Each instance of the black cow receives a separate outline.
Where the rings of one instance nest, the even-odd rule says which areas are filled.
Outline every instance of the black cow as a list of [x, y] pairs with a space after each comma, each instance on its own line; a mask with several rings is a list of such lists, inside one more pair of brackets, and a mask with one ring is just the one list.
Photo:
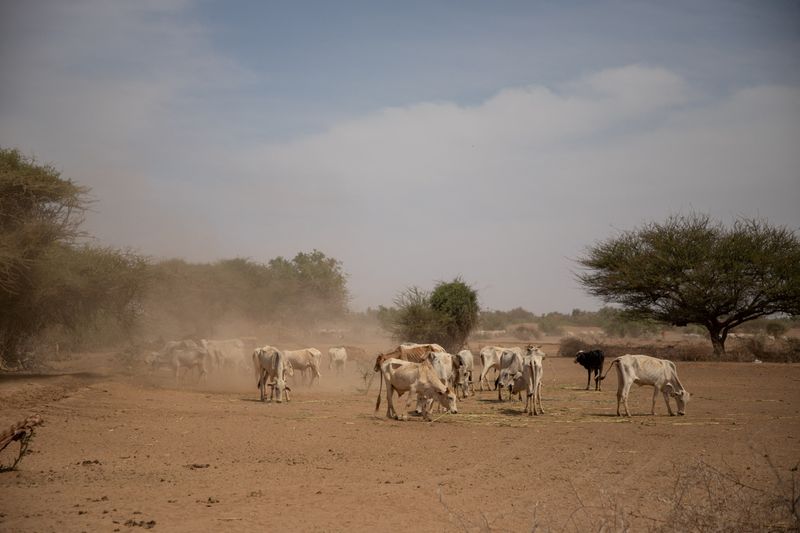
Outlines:
[[595, 350], [585, 351], [579, 351], [576, 355], [574, 363], [579, 364], [588, 370], [586, 390], [589, 390], [592, 371], [595, 375], [596, 390], [600, 390], [600, 380], [598, 379], [602, 371], [604, 360], [604, 354], [602, 350], [596, 349]]

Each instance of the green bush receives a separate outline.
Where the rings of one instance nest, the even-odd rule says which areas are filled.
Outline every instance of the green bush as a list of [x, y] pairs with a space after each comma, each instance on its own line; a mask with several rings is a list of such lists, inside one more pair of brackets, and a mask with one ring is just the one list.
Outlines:
[[438, 343], [451, 353], [458, 351], [465, 343], [467, 338], [478, 322], [478, 301], [477, 292], [457, 277], [451, 282], [439, 282], [431, 293], [412, 286], [395, 297], [395, 309], [379, 308], [379, 319], [384, 328], [397, 340], [403, 342]]

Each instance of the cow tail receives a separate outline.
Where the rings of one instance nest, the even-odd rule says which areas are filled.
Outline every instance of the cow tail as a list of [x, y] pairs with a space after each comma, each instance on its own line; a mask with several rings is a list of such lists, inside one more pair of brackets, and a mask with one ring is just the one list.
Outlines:
[[604, 380], [607, 376], [608, 372], [610, 372], [612, 368], [615, 364], [618, 365], [619, 363], [618, 358], [612, 361], [605, 373], [603, 373], [599, 378], [598, 376], [597, 380], [600, 381]]
[[375, 412], [376, 413], [378, 412], [380, 405], [381, 400], [381, 396], [383, 380], [383, 375], [381, 371], [380, 376], [380, 380], [379, 391], [376, 403]]

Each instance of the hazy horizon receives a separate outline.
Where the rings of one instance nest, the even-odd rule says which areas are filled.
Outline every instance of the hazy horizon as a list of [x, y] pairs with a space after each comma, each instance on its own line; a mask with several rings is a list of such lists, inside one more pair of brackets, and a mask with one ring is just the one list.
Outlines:
[[261, 262], [317, 249], [342, 261], [355, 310], [391, 304], [396, 293], [411, 285], [427, 289], [459, 275], [479, 291], [482, 307], [506, 310], [519, 306], [536, 313], [601, 308], [601, 302], [585, 294], [573, 278], [577, 258], [589, 245], [647, 222], [697, 210], [730, 225], [738, 217], [756, 217], [800, 230], [800, 4], [793, 2], [582, 2], [548, 3], [414, 2], [398, 4], [303, 2], [288, 5], [256, 2], [216, 3], [187, 0], [118, 2], [52, 0], [7, 6], [0, 24], [3, 82], [0, 86], [0, 147], [18, 149], [92, 189], [95, 201], [85, 227], [102, 244], [132, 248], [151, 257], [207, 261], [243, 256]]

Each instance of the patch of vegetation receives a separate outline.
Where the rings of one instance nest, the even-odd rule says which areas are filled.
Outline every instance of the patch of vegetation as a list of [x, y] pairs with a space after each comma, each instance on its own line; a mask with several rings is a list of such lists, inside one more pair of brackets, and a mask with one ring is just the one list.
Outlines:
[[679, 326], [696, 324], [707, 328], [715, 356], [725, 356], [725, 342], [731, 330], [750, 321], [779, 314], [800, 315], [800, 240], [795, 230], [756, 219], [740, 219], [731, 227], [726, 227], [701, 214], [691, 214], [686, 216], [672, 216], [662, 223], [650, 223], [591, 247], [578, 262], [587, 270], [577, 277], [588, 292], [606, 302], [620, 305], [628, 317]]
[[477, 291], [463, 282], [459, 277], [450, 282], [439, 282], [431, 294], [416, 287], [407, 288], [394, 299], [395, 308], [379, 308], [378, 317], [383, 327], [397, 340], [401, 342], [438, 343], [451, 353], [455, 353], [463, 347], [469, 335], [478, 323], [479, 308]]

